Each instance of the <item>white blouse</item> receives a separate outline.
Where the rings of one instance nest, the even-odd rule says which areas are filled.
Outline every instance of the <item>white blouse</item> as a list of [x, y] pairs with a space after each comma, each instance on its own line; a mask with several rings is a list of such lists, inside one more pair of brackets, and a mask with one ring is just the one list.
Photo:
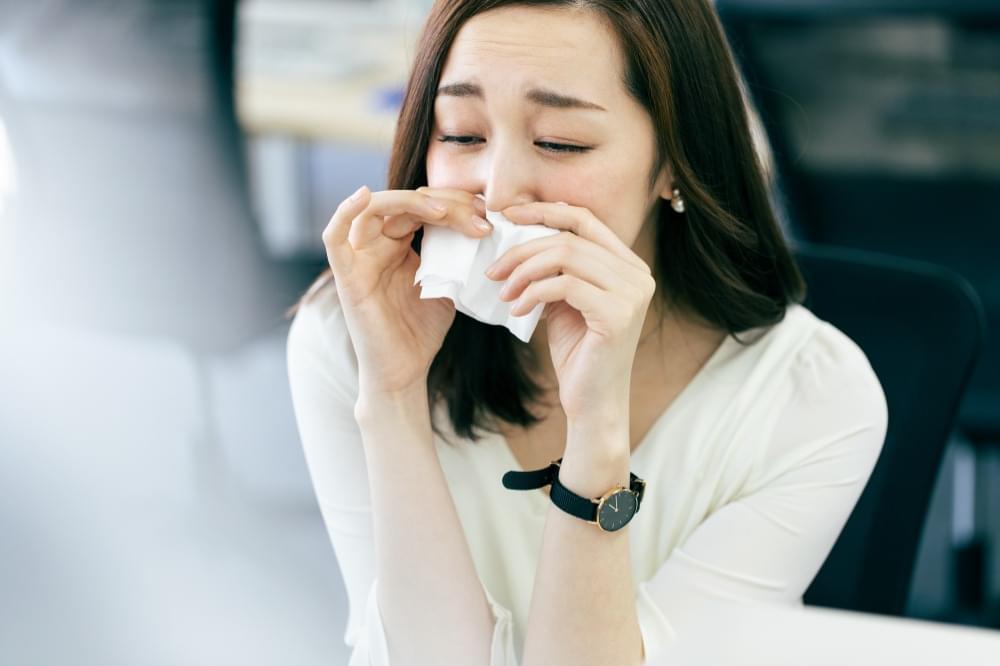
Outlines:
[[[745, 347], [729, 336], [657, 420], [631, 455], [631, 470], [647, 482], [641, 510], [628, 525], [638, 619], [647, 660], [657, 658], [678, 637], [713, 623], [712, 603], [721, 599], [801, 605], [803, 594], [827, 556], [867, 482], [883, 445], [889, 416], [883, 390], [863, 351], [841, 331], [797, 303], [775, 327], [740, 333], [741, 340], [757, 340]], [[345, 583], [350, 610], [344, 640], [353, 650], [349, 666], [389, 666], [387, 644], [377, 604], [371, 504], [357, 501], [370, 495], [363, 444], [352, 412], [358, 394], [357, 362], [333, 284], [328, 284], [297, 312], [288, 335], [287, 362], [295, 415], [316, 497]], [[491, 666], [518, 665], [549, 498], [542, 490], [514, 491], [501, 486], [503, 473], [520, 468], [503, 436], [489, 433], [477, 443], [455, 436], [441, 404], [433, 417], [456, 447], [434, 434], [436, 449], [481, 581], [495, 617]]]

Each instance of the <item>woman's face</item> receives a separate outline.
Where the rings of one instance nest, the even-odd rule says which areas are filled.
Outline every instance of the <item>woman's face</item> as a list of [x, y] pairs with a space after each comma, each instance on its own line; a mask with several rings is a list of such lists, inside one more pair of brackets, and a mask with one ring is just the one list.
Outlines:
[[615, 35], [591, 12], [562, 9], [554, 10], [512, 6], [477, 14], [462, 26], [445, 61], [434, 109], [434, 125], [427, 155], [428, 185], [482, 193], [491, 211], [522, 203], [559, 201], [589, 209], [652, 266], [650, 236], [638, 234], [655, 213], [660, 197], [670, 198], [670, 172], [661, 172], [656, 191], [648, 195], [647, 177], [655, 156], [655, 137], [652, 121], [645, 109], [626, 93], [622, 81], [624, 61]]

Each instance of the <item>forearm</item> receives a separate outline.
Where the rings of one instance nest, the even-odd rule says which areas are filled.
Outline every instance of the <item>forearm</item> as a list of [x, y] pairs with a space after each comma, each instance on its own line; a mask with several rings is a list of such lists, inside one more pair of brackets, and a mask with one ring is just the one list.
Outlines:
[[433, 444], [426, 389], [391, 395], [367, 394], [359, 398], [355, 411], [365, 448], [372, 499], [376, 561], [377, 597], [393, 666], [452, 664], [488, 665], [494, 620], [472, 560], [464, 533]]
[[[630, 666], [642, 661], [642, 643], [633, 591], [633, 575], [630, 555], [629, 526], [613, 532], [604, 532], [597, 526], [570, 515], [553, 505], [548, 509], [539, 562], [536, 572], [523, 656], [523, 666], [604, 666], [611, 664]], [[607, 422], [601, 427], [568, 422], [567, 443], [559, 474], [560, 481], [569, 489], [582, 496], [598, 497], [617, 484], [629, 487], [630, 455], [628, 416], [623, 422]]]

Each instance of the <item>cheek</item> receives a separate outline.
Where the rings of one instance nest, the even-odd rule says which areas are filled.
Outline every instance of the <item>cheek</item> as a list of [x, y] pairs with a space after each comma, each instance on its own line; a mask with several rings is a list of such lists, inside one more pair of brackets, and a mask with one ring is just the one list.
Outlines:
[[617, 165], [609, 165], [602, 171], [603, 181], [592, 185], [592, 191], [599, 193], [601, 210], [605, 213], [602, 218], [597, 209], [591, 208], [616, 234], [625, 244], [631, 246], [638, 236], [646, 221], [648, 201], [647, 173], [638, 168], [635, 162], [624, 162]]
[[425, 163], [428, 185], [432, 187], [453, 188], [471, 191], [478, 187], [473, 181], [477, 170], [473, 167], [474, 163], [469, 158], [456, 154], [457, 151], [450, 150], [449, 147], [432, 140], [426, 155]]
[[566, 201], [572, 205], [587, 208], [625, 243], [631, 246], [643, 223], [644, 191], [640, 191], [645, 183], [638, 183], [628, 175], [603, 165], [590, 171], [580, 171], [571, 175], [555, 177], [548, 183], [543, 195], [545, 201]]
[[428, 149], [425, 164], [427, 175], [428, 185], [432, 187], [440, 187], [444, 183], [449, 183], [454, 182], [454, 176], [458, 169], [456, 165], [455, 160], [447, 158], [439, 148], [432, 142]]
[[575, 168], [568, 165], [555, 171], [547, 178], [539, 193], [541, 200], [550, 202], [563, 201], [575, 206], [586, 207], [599, 216], [599, 211], [606, 210], [610, 201], [609, 192], [614, 191], [607, 187], [606, 179], [607, 175], [600, 166], [585, 168]]

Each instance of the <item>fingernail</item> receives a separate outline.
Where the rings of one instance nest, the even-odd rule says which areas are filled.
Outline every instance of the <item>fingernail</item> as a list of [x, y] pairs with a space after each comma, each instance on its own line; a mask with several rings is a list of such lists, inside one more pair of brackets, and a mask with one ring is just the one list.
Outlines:
[[362, 185], [359, 189], [354, 192], [349, 198], [352, 201], [357, 201], [363, 194], [366, 188], [366, 185]]
[[482, 218], [478, 217], [474, 217], [473, 222], [475, 227], [483, 231], [487, 232], [491, 232], [493, 228], [491, 224], [486, 220]]
[[430, 207], [436, 210], [447, 210], [447, 205], [439, 199], [432, 198], [428, 198], [427, 202]]

